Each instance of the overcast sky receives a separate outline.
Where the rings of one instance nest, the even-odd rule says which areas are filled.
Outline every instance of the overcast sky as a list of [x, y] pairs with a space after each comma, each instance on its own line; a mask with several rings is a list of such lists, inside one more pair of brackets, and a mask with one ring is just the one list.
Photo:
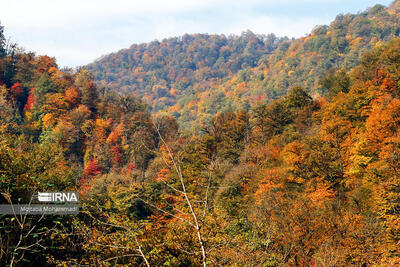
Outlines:
[[153, 40], [182, 35], [186, 33], [210, 33], [239, 34], [243, 31], [248, 29], [256, 33], [274, 33], [278, 36], [300, 37], [305, 35], [311, 31], [315, 25], [329, 24], [339, 13], [356, 13], [376, 4], [388, 5], [394, 0], [124, 0], [1, 0], [0, 9], [0, 23], [5, 26], [6, 36], [26, 49], [37, 53], [56, 57], [59, 65], [73, 67], [90, 63], [102, 55], [128, 47], [134, 43], [148, 42]]

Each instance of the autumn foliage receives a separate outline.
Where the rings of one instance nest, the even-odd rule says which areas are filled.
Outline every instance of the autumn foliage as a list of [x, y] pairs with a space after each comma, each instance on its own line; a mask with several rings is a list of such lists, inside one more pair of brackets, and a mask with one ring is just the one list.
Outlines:
[[[76, 216], [30, 216], [22, 223], [14, 216], [3, 216], [0, 222], [0, 266], [6, 266], [13, 262], [35, 266], [68, 266], [72, 265], [109, 266], [361, 266], [400, 266], [400, 39], [385, 40], [399, 32], [396, 25], [389, 29], [382, 21], [398, 22], [398, 1], [390, 8], [377, 6], [357, 15], [341, 15], [328, 27], [317, 27], [310, 36], [296, 40], [265, 38], [246, 32], [240, 37], [196, 35], [131, 47], [132, 56], [124, 59], [136, 64], [130, 71], [132, 83], [121, 80], [107, 89], [95, 82], [94, 78], [108, 82], [119, 75], [110, 70], [122, 71], [123, 52], [112, 55], [114, 64], [104, 58], [98, 63], [106, 66], [103, 75], [95, 65], [90, 66], [95, 74], [84, 68], [76, 70], [59, 69], [54, 58], [19, 51], [9, 54], [0, 43], [0, 203], [29, 201], [26, 191], [80, 191], [80, 213]], [[188, 121], [195, 121], [198, 127], [188, 130]], [[135, 94], [123, 92], [132, 90], [143, 95], [143, 100]], [[186, 90], [191, 91], [191, 97], [182, 96]], [[336, 62], [339, 69], [328, 63]], [[36, 227], [27, 231], [26, 225]]]

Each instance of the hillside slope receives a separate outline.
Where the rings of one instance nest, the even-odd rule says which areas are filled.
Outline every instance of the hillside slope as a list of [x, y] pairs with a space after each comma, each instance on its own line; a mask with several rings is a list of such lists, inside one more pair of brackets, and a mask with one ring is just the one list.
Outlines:
[[257, 66], [262, 55], [267, 54], [275, 50], [280, 42], [288, 40], [285, 38], [277, 38], [273, 35], [266, 36], [256, 35], [248, 31], [239, 36], [232, 36], [200, 34], [188, 35], [166, 39], [161, 42], [156, 41], [146, 44], [133, 45], [129, 48], [103, 57], [87, 67], [94, 73], [96, 80], [113, 89], [128, 92], [135, 92], [152, 104], [153, 109], [158, 110], [175, 104], [177, 99], [192, 92], [206, 90], [218, 80], [231, 76], [244, 68]]
[[357, 65], [360, 55], [379, 44], [400, 35], [399, 0], [388, 7], [377, 5], [359, 14], [338, 15], [329, 26], [318, 26], [307, 36], [299, 39], [277, 38], [272, 35], [260, 36], [247, 32], [240, 37], [219, 35], [190, 35], [147, 44], [133, 45], [129, 48], [106, 56], [87, 66], [94, 73], [96, 81], [109, 88], [122, 91], [134, 91], [152, 106], [154, 112], [162, 110], [169, 111], [185, 126], [192, 126], [194, 120], [197, 124], [208, 120], [219, 111], [230, 109], [248, 109], [254, 102], [274, 99], [286, 93], [288, 89], [294, 86], [302, 86], [314, 95], [324, 93], [324, 89], [319, 82], [324, 73], [333, 68], [349, 69]]

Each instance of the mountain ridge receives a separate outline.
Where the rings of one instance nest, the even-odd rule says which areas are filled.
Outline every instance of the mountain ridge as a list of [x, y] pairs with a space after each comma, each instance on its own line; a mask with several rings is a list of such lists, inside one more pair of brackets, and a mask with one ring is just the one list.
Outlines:
[[[171, 38], [146, 44], [135, 45], [104, 57], [100, 60], [88, 65], [88, 69], [93, 72], [98, 83], [111, 89], [135, 93], [149, 103], [154, 112], [167, 111], [173, 114], [184, 126], [190, 127], [208, 120], [219, 111], [230, 109], [248, 109], [259, 101], [269, 101], [285, 94], [291, 87], [302, 86], [315, 96], [323, 94], [325, 89], [321, 87], [319, 81], [328, 70], [334, 68], [350, 69], [358, 64], [360, 55], [379, 44], [400, 36], [398, 0], [388, 7], [377, 5], [357, 14], [339, 14], [330, 25], [316, 26], [309, 35], [297, 39], [279, 38], [274, 35], [256, 35], [249, 31], [236, 38], [229, 39], [225, 35], [187, 34], [179, 38]], [[181, 40], [187, 46], [182, 48], [177, 40]], [[166, 64], [162, 63], [163, 58], [170, 59]], [[184, 60], [176, 61], [176, 57]], [[158, 46], [159, 50], [153, 49]]]

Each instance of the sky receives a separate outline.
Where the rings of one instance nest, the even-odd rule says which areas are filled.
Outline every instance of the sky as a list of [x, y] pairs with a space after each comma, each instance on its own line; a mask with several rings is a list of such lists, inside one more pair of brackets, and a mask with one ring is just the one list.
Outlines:
[[40, 55], [48, 55], [56, 58], [59, 66], [75, 67], [85, 65], [92, 62], [101, 56], [128, 47], [134, 43], [142, 43], [182, 35], [186, 33], [239, 34], [243, 31], [249, 30], [259, 34], [265, 34], [274, 33], [278, 36], [299, 37], [307, 35], [317, 25], [328, 25], [338, 14], [355, 13], [362, 11], [376, 4], [389, 5], [394, 0], [34, 0], [2, 0], [0, 7], [0, 22], [5, 28], [5, 34], [12, 41], [29, 51], [33, 51]]

